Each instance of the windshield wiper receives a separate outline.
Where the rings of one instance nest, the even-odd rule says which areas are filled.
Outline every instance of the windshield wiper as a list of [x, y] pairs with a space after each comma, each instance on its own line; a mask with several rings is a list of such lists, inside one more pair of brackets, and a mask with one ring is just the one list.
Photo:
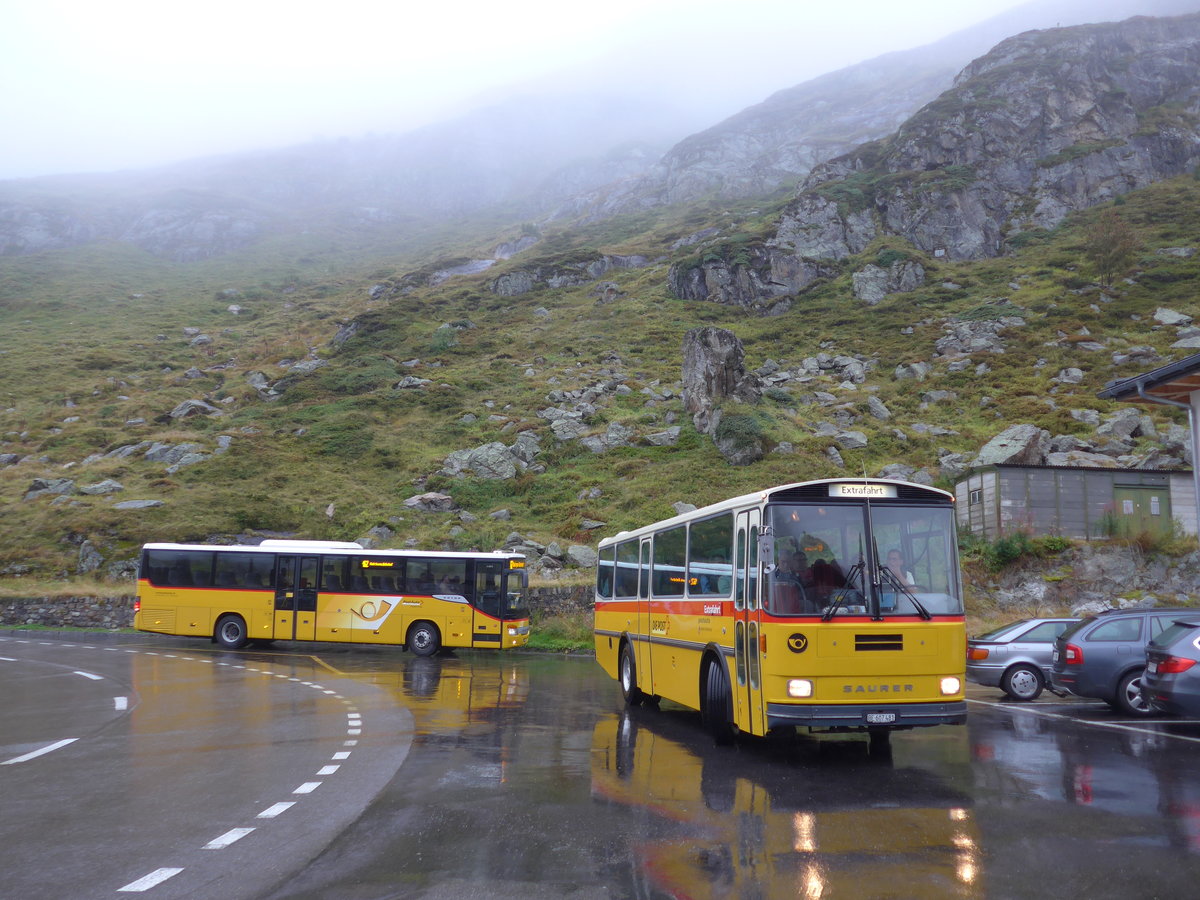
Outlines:
[[835, 598], [822, 617], [822, 621], [829, 622], [852, 590], [851, 586], [857, 576], [861, 575], [865, 565], [864, 561], [860, 559], [850, 570], [844, 580], [846, 585], [835, 591]]
[[922, 605], [913, 592], [909, 590], [908, 586], [886, 566], [878, 568], [879, 574], [902, 592], [911, 602], [923, 619], [927, 620], [931, 620], [931, 615], [926, 608]]

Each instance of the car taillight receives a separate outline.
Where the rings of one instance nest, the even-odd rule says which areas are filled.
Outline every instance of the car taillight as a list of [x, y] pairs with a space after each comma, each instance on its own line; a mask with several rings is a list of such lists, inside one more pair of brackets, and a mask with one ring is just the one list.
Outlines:
[[1169, 656], [1157, 663], [1157, 674], [1178, 674], [1188, 670], [1195, 665], [1196, 661], [1191, 659]]
[[973, 660], [983, 660], [989, 657], [989, 651], [987, 648], [977, 647], [968, 647], [968, 659]]
[[141, 603], [140, 599], [135, 599], [134, 603], [133, 610], [135, 614], [140, 612]]
[[1083, 663], [1084, 656], [1081, 648], [1073, 644], [1067, 644], [1064, 649], [1063, 656], [1064, 663], [1067, 665], [1079, 665]]

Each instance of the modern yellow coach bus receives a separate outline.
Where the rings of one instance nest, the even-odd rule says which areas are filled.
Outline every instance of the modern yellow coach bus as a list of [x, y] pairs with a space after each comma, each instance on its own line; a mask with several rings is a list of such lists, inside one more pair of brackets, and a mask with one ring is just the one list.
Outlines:
[[952, 495], [938, 489], [883, 479], [832, 479], [784, 485], [734, 498], [600, 541], [594, 631], [598, 663], [619, 682], [627, 704], [661, 697], [700, 711], [705, 727], [721, 742], [740, 731], [758, 735], [783, 727], [866, 731], [875, 739], [886, 739], [894, 729], [964, 723], [965, 627]]
[[305, 640], [402, 645], [421, 657], [433, 655], [441, 648], [514, 648], [529, 641], [525, 556], [497, 551], [489, 553], [368, 550], [352, 542], [267, 540], [256, 546], [225, 546], [152, 543], [144, 546], [140, 555], [135, 623], [137, 630], [169, 634], [210, 636], [221, 646], [235, 650], [250, 641]]

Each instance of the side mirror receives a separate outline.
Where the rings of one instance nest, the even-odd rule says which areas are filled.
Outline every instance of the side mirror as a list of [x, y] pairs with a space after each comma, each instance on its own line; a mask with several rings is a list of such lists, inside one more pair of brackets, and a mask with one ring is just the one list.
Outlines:
[[758, 539], [758, 554], [759, 560], [762, 565], [764, 573], [769, 574], [775, 570], [774, 551], [774, 545], [773, 536], [769, 528], [764, 528], [759, 532]]

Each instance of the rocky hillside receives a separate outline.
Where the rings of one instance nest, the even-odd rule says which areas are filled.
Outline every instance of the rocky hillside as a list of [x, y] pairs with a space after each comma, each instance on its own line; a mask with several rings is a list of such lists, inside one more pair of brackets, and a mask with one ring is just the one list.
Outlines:
[[[1060, 224], [1068, 213], [1111, 200], [1131, 190], [1193, 170], [1200, 161], [1200, 15], [1169, 18], [1136, 18], [1119, 23], [1031, 32], [1008, 39], [960, 72], [953, 87], [908, 120], [893, 134], [815, 167], [764, 242], [747, 246], [742, 274], [731, 278], [728, 259], [702, 260], [671, 272], [676, 295], [774, 310], [775, 302], [836, 274], [841, 264], [884, 238], [898, 238], [930, 258], [973, 259], [998, 256]], [[863, 284], [873, 296], [910, 289], [923, 279], [919, 261], [895, 260], [879, 286]], [[876, 272], [863, 272], [865, 282], [881, 281]]]
[[1075, 0], [1046, 0], [1021, 6], [931, 44], [869, 60], [780, 91], [756, 105], [676, 144], [646, 173], [574, 198], [556, 214], [597, 218], [678, 203], [694, 202], [711, 195], [726, 199], [765, 196], [803, 180], [820, 163], [853, 150], [858, 145], [890, 135], [915, 112], [951, 87], [962, 68], [1006, 37], [1030, 30], [1106, 20], [1118, 21], [1136, 15], [1171, 16], [1200, 10], [1195, 0], [1107, 0], [1098, 3]]
[[[0, 575], [122, 574], [144, 540], [246, 540], [269, 533], [366, 540], [385, 546], [523, 548], [542, 579], [584, 578], [595, 537], [664, 517], [679, 502], [701, 504], [768, 485], [847, 472], [888, 475], [947, 486], [969, 466], [1018, 454], [1027, 461], [1145, 467], [1188, 463], [1187, 431], [1174, 409], [1131, 410], [1096, 396], [1106, 383], [1200, 350], [1194, 285], [1200, 277], [1200, 183], [1190, 168], [1172, 177], [1165, 153], [1194, 115], [1193, 19], [1023, 34], [969, 68], [953, 89], [882, 141], [833, 162], [795, 199], [674, 206], [588, 224], [471, 221], [469, 233], [438, 232], [424, 252], [382, 250], [342, 230], [335, 241], [284, 236], [181, 266], [127, 242], [61, 248], [0, 258], [0, 500], [7, 526], [0, 538]], [[1100, 142], [1122, 141], [1038, 168], [1034, 186], [1059, 197], [1094, 157], [1163, 179], [1080, 194], [1079, 208], [1005, 243], [1002, 255], [942, 253], [886, 229], [891, 205], [933, 181], [964, 202], [984, 186], [976, 173], [902, 168], [938, 144], [935, 117], [945, 113], [945, 160], [979, 142], [998, 152], [971, 164], [988, 173], [988, 198], [1007, 198], [1004, 178], [1078, 143], [1080, 128], [1112, 126]], [[801, 236], [819, 245], [821, 223], [806, 226], [796, 211], [823, 189], [834, 212], [873, 231], [860, 251], [826, 234], [830, 253], [796, 253]], [[1104, 285], [1088, 256], [1089, 233], [1101, 214], [1120, 218], [1137, 244]], [[251, 217], [268, 201], [262, 194], [242, 206]], [[860, 172], [871, 191], [851, 193]], [[1054, 135], [1043, 151], [1030, 135]], [[1066, 95], [1095, 101], [1063, 106]]]

